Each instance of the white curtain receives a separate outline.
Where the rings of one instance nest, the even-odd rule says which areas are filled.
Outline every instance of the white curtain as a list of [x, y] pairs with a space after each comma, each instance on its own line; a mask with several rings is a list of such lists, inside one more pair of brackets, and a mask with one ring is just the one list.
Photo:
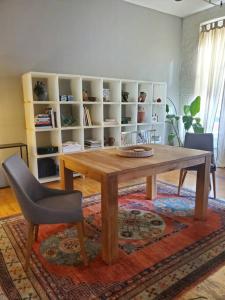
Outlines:
[[225, 167], [225, 84], [224, 86], [224, 90], [222, 102], [221, 108], [220, 119], [219, 129], [218, 140], [217, 160], [217, 165], [220, 167]]
[[[207, 27], [204, 27], [202, 32], [200, 33], [199, 42], [196, 87], [196, 95], [201, 95], [201, 116], [205, 130], [205, 132], [212, 132], [217, 113], [220, 108], [224, 90], [225, 74], [225, 28], [224, 25], [222, 27], [214, 26], [207, 30]], [[220, 138], [224, 139], [225, 123], [221, 123], [220, 128], [218, 144], [220, 148], [218, 155], [218, 166], [225, 165], [225, 156], [222, 158], [221, 154], [225, 152], [225, 144]], [[221, 112], [221, 122], [224, 121], [225, 116], [222, 116], [222, 111]], [[225, 109], [224, 108], [223, 113], [225, 113]]]

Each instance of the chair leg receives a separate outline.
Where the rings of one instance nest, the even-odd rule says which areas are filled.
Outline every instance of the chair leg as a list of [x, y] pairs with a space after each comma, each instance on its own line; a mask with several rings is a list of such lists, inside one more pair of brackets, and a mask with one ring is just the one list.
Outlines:
[[31, 254], [32, 247], [34, 235], [34, 227], [35, 225], [31, 223], [28, 223], [28, 227], [27, 244], [27, 251], [25, 263], [25, 269], [26, 273], [29, 267], [30, 258]]
[[216, 179], [215, 172], [212, 172], [213, 184], [214, 198], [215, 200], [216, 198]]
[[86, 252], [84, 243], [84, 239], [83, 228], [82, 223], [80, 223], [76, 224], [76, 225], [78, 236], [79, 241], [80, 245], [81, 255], [83, 259], [84, 265], [87, 266], [88, 264], [88, 258]]
[[187, 171], [185, 169], [181, 169], [180, 171], [179, 182], [178, 191], [178, 195], [180, 195], [180, 191], [185, 179], [186, 175], [187, 175]]
[[34, 230], [34, 238], [36, 242], [38, 239], [39, 225], [35, 225]]

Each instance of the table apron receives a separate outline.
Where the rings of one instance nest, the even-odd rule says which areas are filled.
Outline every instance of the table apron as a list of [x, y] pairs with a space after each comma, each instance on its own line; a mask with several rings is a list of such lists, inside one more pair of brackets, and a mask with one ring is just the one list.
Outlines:
[[130, 171], [125, 173], [118, 174], [118, 178], [119, 182], [124, 181], [135, 179], [137, 178], [151, 176], [179, 169], [186, 168], [193, 166], [204, 164], [206, 160], [206, 157], [201, 157], [199, 158], [177, 162], [172, 163], [168, 163], [164, 165], [156, 166], [151, 166], [148, 168], [137, 170]]

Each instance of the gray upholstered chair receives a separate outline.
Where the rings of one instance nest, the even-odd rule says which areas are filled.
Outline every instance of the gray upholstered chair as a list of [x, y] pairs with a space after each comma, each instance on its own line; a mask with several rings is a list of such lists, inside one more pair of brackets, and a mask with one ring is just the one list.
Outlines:
[[25, 265], [25, 270], [27, 270], [29, 266], [29, 262], [33, 243], [38, 237], [39, 224], [49, 224], [68, 223], [75, 224], [77, 229], [79, 242], [84, 263], [86, 266], [88, 262], [85, 250], [83, 238], [84, 232], [82, 206], [82, 193], [79, 191], [67, 192], [60, 190], [50, 189], [40, 184], [30, 172], [23, 160], [16, 155], [14, 155], [5, 160], [2, 165], [8, 178], [10, 186], [14, 190], [24, 216], [28, 223], [27, 253]]
[[[214, 158], [213, 136], [213, 134], [211, 133], [196, 134], [194, 133], [186, 133], [185, 137], [184, 146], [186, 148], [196, 149], [201, 150], [208, 151], [212, 152], [212, 158], [211, 162], [210, 173], [212, 174], [213, 184], [214, 198], [216, 198], [216, 182], [215, 178], [216, 166]], [[189, 171], [197, 171], [198, 166], [195, 166], [184, 169], [181, 169], [180, 174], [178, 190], [178, 194], [180, 195], [180, 191], [185, 179], [188, 170]], [[210, 183], [210, 187], [211, 189], [211, 185]]]

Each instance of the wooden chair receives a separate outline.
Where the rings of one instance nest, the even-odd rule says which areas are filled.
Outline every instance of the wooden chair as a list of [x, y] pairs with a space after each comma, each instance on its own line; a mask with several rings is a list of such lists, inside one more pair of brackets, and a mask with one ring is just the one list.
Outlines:
[[[216, 178], [215, 174], [216, 170], [216, 166], [214, 158], [213, 136], [213, 134], [209, 133], [198, 134], [192, 133], [191, 133], [186, 133], [185, 137], [184, 146], [186, 148], [196, 149], [201, 150], [208, 151], [212, 152], [212, 159], [210, 168], [210, 172], [212, 175], [213, 184], [214, 198], [216, 198]], [[193, 166], [195, 167], [190, 167], [185, 169], [181, 169], [180, 172], [179, 182], [178, 189], [178, 195], [180, 195], [181, 187], [182, 187], [186, 177], [188, 171], [197, 171], [198, 166]], [[210, 185], [210, 190], [211, 188], [211, 183]]]
[[23, 160], [16, 155], [14, 155], [3, 162], [2, 166], [5, 171], [11, 187], [15, 193], [21, 208], [23, 214], [28, 223], [27, 248], [27, 252], [25, 264], [25, 271], [28, 270], [33, 241], [38, 239], [39, 224], [53, 224], [68, 223], [75, 224], [77, 230], [79, 242], [80, 242], [81, 253], [85, 266], [88, 262], [84, 244], [84, 234], [83, 221], [84, 219], [82, 211], [82, 195], [80, 191], [67, 192], [60, 190], [50, 189], [40, 184], [34, 176], [30, 172]]

